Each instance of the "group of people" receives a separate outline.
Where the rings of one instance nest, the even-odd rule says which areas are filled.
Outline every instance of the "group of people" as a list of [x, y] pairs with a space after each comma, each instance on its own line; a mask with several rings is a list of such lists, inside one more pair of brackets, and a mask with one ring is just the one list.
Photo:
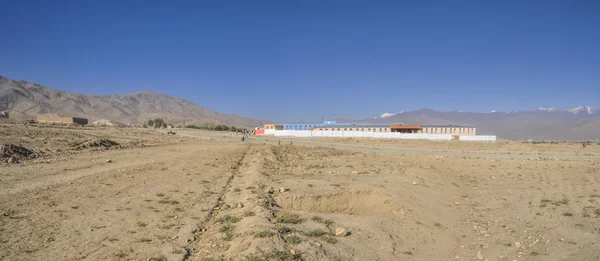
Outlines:
[[249, 138], [249, 132], [247, 130], [243, 130], [242, 132], [242, 136], [241, 141], [243, 142]]

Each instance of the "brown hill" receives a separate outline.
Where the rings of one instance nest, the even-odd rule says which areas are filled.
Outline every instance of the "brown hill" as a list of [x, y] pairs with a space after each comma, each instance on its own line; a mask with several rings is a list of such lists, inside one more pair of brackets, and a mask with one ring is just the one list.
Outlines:
[[149, 119], [158, 117], [167, 119], [168, 122], [176, 125], [181, 124], [193, 124], [197, 125], [210, 124], [221, 124], [248, 127], [259, 125], [260, 120], [229, 114], [220, 113], [203, 107], [188, 101], [163, 94], [149, 91], [145, 91], [121, 95], [87, 95], [67, 92], [46, 87], [41, 85], [20, 80], [16, 81], [0, 76], [0, 111], [7, 110], [11, 111], [11, 115], [20, 116], [33, 116], [39, 114], [49, 114], [61, 116], [75, 116], [88, 118], [92, 121], [103, 119], [120, 122], [127, 124], [141, 124]]

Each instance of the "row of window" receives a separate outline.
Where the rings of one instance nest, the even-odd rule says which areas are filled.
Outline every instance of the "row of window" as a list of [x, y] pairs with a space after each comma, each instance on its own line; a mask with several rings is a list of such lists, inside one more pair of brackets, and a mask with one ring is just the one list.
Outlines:
[[426, 128], [425, 131], [427, 133], [469, 133], [473, 133], [474, 131], [474, 129], [470, 128]]
[[[426, 133], [473, 133], [476, 131], [472, 128], [425, 128], [424, 131]], [[384, 132], [388, 132], [388, 128], [322, 128], [322, 130], [328, 131], [333, 130], [342, 131], [367, 131]], [[294, 126], [285, 126], [284, 129], [287, 130], [307, 130], [312, 129], [313, 125], [296, 125]], [[274, 126], [267, 126], [267, 128], [274, 128]], [[320, 128], [321, 126], [314, 125], [316, 128]]]
[[369, 131], [382, 132], [386, 132], [389, 130], [386, 128], [325, 128], [320, 130], [329, 131], [354, 131]]
[[284, 129], [287, 130], [307, 130], [313, 127], [312, 125], [295, 125], [293, 126], [284, 126]]

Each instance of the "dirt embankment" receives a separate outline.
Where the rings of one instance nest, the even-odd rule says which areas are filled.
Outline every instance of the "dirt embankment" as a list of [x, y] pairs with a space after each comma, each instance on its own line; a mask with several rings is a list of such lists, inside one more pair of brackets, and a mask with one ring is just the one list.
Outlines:
[[20, 123], [10, 123], [2, 122], [0, 126], [0, 163], [17, 163], [27, 161], [43, 160], [76, 154], [82, 151], [93, 151], [117, 149], [124, 149], [151, 146], [183, 139], [179, 137], [170, 137], [151, 130], [144, 130], [129, 128], [105, 127], [90, 127]]

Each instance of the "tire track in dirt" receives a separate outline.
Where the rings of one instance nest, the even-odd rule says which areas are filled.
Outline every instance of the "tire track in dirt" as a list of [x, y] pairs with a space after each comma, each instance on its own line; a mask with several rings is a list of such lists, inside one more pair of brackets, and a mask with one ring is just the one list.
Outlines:
[[[297, 232], [291, 224], [279, 224], [276, 220], [277, 214], [285, 210], [276, 205], [274, 198], [275, 191], [272, 187], [274, 183], [265, 167], [266, 162], [265, 158], [274, 158], [269, 148], [260, 147], [249, 150], [236, 175], [229, 184], [224, 195], [216, 207], [210, 219], [203, 223], [204, 227], [197, 231], [199, 235], [190, 247], [190, 254], [183, 260], [203, 260], [212, 258], [218, 260], [238, 260], [248, 258], [263, 258], [277, 256], [286, 256], [290, 260], [300, 260], [300, 255], [296, 254], [297, 248], [289, 243], [288, 237]], [[277, 228], [290, 229], [284, 233]], [[310, 252], [323, 252], [315, 249]], [[194, 250], [193, 246], [199, 248]]]
[[[215, 213], [217, 209], [222, 203], [224, 197], [232, 183], [236, 175], [240, 175], [240, 168], [249, 151], [250, 151], [253, 145], [249, 145], [243, 153], [239, 160], [237, 161], [231, 174], [228, 178], [226, 184], [222, 187], [215, 203], [208, 212], [204, 220], [198, 223], [196, 231], [192, 231], [193, 234], [198, 235], [198, 228], [204, 227], [207, 224], [214, 219]], [[195, 250], [192, 246], [201, 240], [196, 235], [193, 241], [188, 244], [185, 248], [185, 253], [181, 261], [187, 261], [194, 254]]]

